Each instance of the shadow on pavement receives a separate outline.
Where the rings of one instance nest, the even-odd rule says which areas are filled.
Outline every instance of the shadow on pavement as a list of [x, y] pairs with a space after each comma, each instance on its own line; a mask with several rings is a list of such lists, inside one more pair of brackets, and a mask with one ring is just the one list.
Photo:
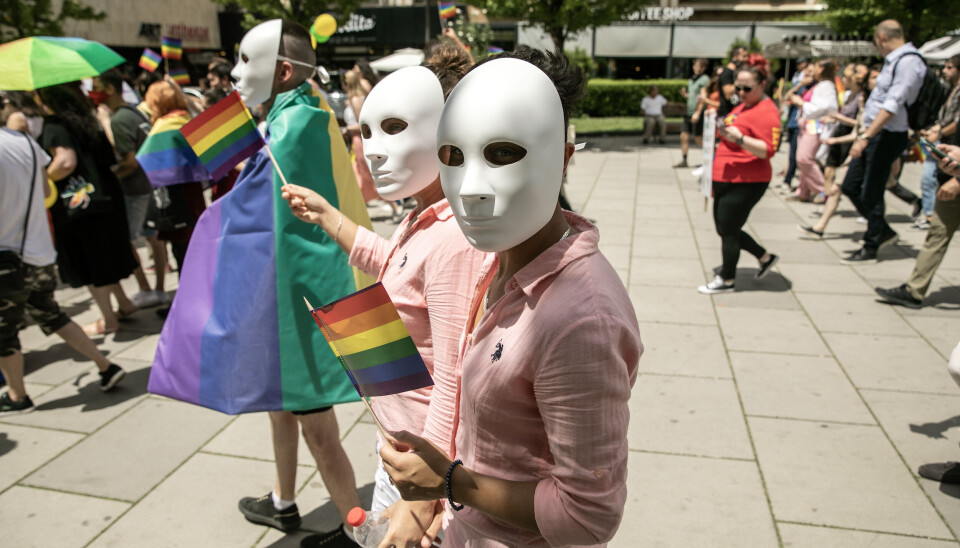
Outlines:
[[946, 286], [939, 288], [935, 291], [928, 293], [923, 300], [923, 305], [925, 308], [930, 307], [936, 308], [941, 310], [960, 311], [960, 286]]
[[576, 142], [586, 142], [587, 145], [586, 150], [596, 152], [633, 152], [640, 148], [640, 137], [623, 137], [592, 135], [578, 136]]
[[945, 439], [943, 433], [951, 428], [960, 427], [960, 415], [938, 422], [934, 422], [919, 424], [910, 424], [910, 432], [922, 434], [930, 438], [939, 439]]
[[960, 485], [952, 484], [948, 484], [940, 483], [940, 491], [945, 494], [956, 499], [960, 500]]
[[[45, 402], [36, 406], [36, 411], [42, 411], [82, 406], [81, 412], [95, 411], [107, 408], [146, 394], [147, 383], [149, 378], [150, 367], [132, 371], [128, 371], [124, 379], [110, 392], [102, 392], [99, 388], [99, 381], [89, 383], [79, 388], [78, 392], [74, 395], [59, 399]], [[82, 373], [73, 383], [78, 386], [82, 378], [93, 373]]]
[[0, 432], [0, 457], [10, 452], [18, 446], [18, 442], [9, 438], [7, 432]]

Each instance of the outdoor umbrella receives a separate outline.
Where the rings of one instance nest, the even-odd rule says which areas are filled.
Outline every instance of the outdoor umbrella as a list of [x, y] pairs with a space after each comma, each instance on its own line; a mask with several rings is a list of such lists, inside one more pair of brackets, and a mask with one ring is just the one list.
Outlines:
[[70, 38], [38, 36], [17, 40], [0, 46], [0, 90], [30, 90], [78, 80], [99, 75], [108, 69], [124, 63], [125, 59], [111, 49], [98, 42], [77, 38]]

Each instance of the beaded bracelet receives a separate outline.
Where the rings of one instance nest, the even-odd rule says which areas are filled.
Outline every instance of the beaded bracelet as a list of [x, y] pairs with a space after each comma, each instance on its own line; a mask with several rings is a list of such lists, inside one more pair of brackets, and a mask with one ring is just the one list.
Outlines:
[[458, 459], [452, 462], [446, 474], [445, 479], [446, 493], [447, 499], [450, 505], [455, 511], [459, 511], [463, 509], [465, 505], [456, 503], [453, 499], [452, 494], [451, 480], [453, 471], [457, 465], [462, 465], [462, 461]]
[[342, 224], [343, 219], [343, 215], [342, 213], [338, 221], [337, 229], [334, 241], [336, 242], [334, 243], [338, 243], [339, 235]]

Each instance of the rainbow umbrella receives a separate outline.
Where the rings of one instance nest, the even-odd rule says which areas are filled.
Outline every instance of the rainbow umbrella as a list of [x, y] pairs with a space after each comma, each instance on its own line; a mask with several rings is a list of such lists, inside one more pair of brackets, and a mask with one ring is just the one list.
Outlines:
[[1, 90], [31, 90], [96, 76], [111, 68], [123, 63], [125, 59], [108, 47], [98, 42], [75, 38], [37, 36], [22, 39], [0, 45], [0, 86]]

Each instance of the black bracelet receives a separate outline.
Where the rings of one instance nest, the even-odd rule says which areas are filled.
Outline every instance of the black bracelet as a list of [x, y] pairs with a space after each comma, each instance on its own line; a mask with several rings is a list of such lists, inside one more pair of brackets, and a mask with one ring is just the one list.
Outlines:
[[457, 465], [462, 465], [462, 461], [458, 459], [452, 462], [446, 474], [445, 479], [446, 496], [450, 505], [455, 511], [459, 511], [463, 509], [465, 505], [456, 503], [453, 499], [452, 494], [451, 480], [453, 471]]

